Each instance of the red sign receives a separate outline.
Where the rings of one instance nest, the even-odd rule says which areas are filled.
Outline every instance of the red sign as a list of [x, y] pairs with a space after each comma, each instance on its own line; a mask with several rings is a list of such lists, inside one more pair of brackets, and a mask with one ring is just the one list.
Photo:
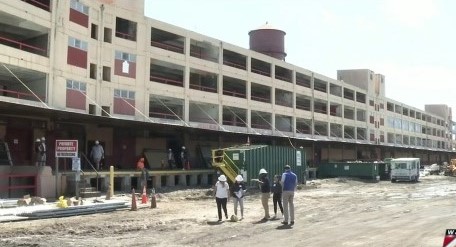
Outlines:
[[56, 140], [55, 150], [55, 154], [56, 158], [65, 157], [65, 158], [70, 157], [78, 157], [78, 140]]

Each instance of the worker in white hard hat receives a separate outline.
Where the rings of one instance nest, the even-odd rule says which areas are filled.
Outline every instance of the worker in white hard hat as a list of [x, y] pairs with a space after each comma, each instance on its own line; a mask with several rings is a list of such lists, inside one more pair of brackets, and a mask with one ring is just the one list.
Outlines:
[[222, 220], [222, 207], [225, 215], [225, 218], [228, 219], [227, 208], [227, 202], [229, 198], [229, 185], [228, 185], [226, 176], [222, 174], [218, 177], [218, 181], [216, 182], [214, 192], [214, 196], [216, 199], [217, 208], [218, 214], [218, 221], [221, 222]]
[[180, 157], [182, 165], [182, 170], [187, 170], [185, 169], [189, 170], [190, 168], [190, 166], [188, 158], [188, 151], [187, 151], [185, 146], [182, 146], [182, 151], [181, 149]]
[[37, 165], [40, 166], [45, 166], [46, 164], [46, 148], [45, 137], [41, 137], [40, 144], [38, 146]]
[[40, 150], [39, 152], [39, 147], [41, 143], [40, 137], [39, 139], [38, 137], [35, 141], [34, 146], [34, 150], [36, 155], [36, 159], [35, 166], [39, 166], [40, 162], [39, 164], [39, 160], [40, 154], [39, 156]]
[[92, 160], [95, 166], [96, 170], [100, 170], [101, 166], [101, 162], [104, 157], [104, 150], [102, 146], [99, 142], [100, 141], [96, 140], [94, 145], [91, 150], [90, 157]]
[[170, 170], [174, 168], [173, 167], [175, 163], [174, 154], [171, 148], [168, 151], [167, 157], [168, 161], [168, 165]]
[[262, 205], [264, 209], [264, 217], [261, 221], [266, 221], [270, 219], [269, 210], [269, 201], [271, 189], [270, 186], [270, 182], [267, 175], [268, 175], [267, 171], [263, 168], [259, 170], [259, 177], [258, 181], [260, 184], [261, 194], [261, 199]]
[[239, 203], [241, 216], [240, 220], [244, 219], [243, 218], [244, 212], [244, 197], [246, 192], [246, 188], [242, 175], [237, 175], [235, 179], [235, 183], [233, 185], [233, 191], [232, 196], [233, 194], [234, 209], [235, 219], [238, 219], [237, 211], [238, 205]]

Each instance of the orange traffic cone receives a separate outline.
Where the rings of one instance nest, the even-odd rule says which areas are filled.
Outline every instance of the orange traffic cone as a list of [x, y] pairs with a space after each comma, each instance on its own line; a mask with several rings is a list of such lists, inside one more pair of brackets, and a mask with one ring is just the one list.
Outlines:
[[142, 204], [146, 204], [147, 203], [147, 199], [146, 186], [145, 187], [144, 185], [143, 190], [141, 201]]
[[132, 189], [132, 200], [131, 207], [131, 211], [137, 211], [137, 207], [136, 198], [135, 191], [136, 190]]
[[155, 208], [157, 207], [156, 200], [155, 190], [153, 188], [151, 198], [151, 208]]

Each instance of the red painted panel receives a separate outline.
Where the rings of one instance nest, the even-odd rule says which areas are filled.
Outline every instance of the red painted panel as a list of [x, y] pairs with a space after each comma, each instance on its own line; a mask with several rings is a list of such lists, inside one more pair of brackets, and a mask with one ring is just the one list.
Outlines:
[[20, 128], [11, 126], [7, 126], [5, 137], [5, 140], [8, 144], [13, 164], [14, 165], [34, 165], [34, 161], [31, 160], [32, 156], [32, 152], [34, 151], [33, 147], [33, 129], [29, 128]]
[[[136, 168], [136, 162], [138, 158], [135, 153], [136, 151], [136, 142], [135, 138], [127, 135], [120, 135], [118, 134], [114, 135], [113, 142], [113, 158], [114, 162], [110, 163], [122, 169], [127, 169], [132, 170]], [[128, 130], [115, 130], [123, 134]]]
[[132, 78], [136, 78], [136, 63], [132, 62], [128, 62], [129, 64], [129, 72], [127, 73], [123, 73], [122, 70], [122, 63], [125, 61], [123, 60], [115, 59], [114, 74], [116, 75], [128, 77]]
[[68, 89], [66, 91], [66, 107], [71, 108], [79, 109], [84, 110], [86, 109], [86, 101], [85, 92], [84, 94], [78, 90]]
[[87, 67], [87, 52], [83, 50], [69, 46], [68, 45], [67, 62], [68, 64], [72, 65], [86, 69]]
[[70, 11], [69, 20], [71, 21], [87, 28], [88, 26], [88, 16], [83, 13], [82, 13], [71, 8], [70, 7]]
[[134, 108], [135, 104], [135, 100], [126, 99], [115, 97], [114, 98], [114, 108], [113, 112], [116, 114], [130, 115], [134, 115], [135, 114], [135, 110]]

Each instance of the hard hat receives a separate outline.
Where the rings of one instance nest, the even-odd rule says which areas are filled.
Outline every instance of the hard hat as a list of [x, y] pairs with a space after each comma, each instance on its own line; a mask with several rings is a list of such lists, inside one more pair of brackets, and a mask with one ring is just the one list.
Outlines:
[[235, 179], [236, 181], [241, 182], [243, 181], [243, 177], [241, 175], [237, 175]]
[[218, 179], [219, 181], [226, 182], [227, 180], [225, 175], [220, 175]]
[[41, 141], [45, 141], [45, 137], [43, 137], [42, 136]]
[[35, 142], [40, 142], [40, 139], [38, 137]]
[[182, 149], [185, 149], [185, 146], [182, 146]]
[[172, 151], [172, 149], [169, 149], [169, 151]]
[[285, 165], [284, 168], [286, 170], [290, 170], [292, 168], [288, 165]]
[[261, 170], [260, 168], [259, 174], [267, 174], [267, 172], [263, 167]]
[[99, 143], [98, 139], [97, 141], [96, 139], [95, 144], [98, 145]]

